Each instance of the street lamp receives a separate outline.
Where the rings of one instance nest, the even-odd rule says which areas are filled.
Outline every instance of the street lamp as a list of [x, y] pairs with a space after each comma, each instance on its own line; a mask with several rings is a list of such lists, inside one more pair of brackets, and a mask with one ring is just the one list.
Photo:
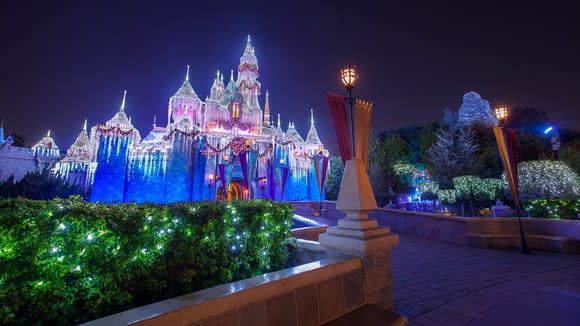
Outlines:
[[501, 127], [504, 129], [508, 114], [508, 110], [507, 107], [503, 106], [498, 106], [500, 107], [495, 108], [495, 115], [499, 122], [500, 126]]
[[[506, 139], [505, 134], [505, 127], [507, 119], [509, 112], [507, 106], [500, 106], [495, 109], [495, 115], [499, 122], [499, 125], [501, 129], [503, 138]], [[520, 252], [524, 253], [528, 253], [528, 250], [523, 230], [520, 213], [520, 205], [514, 201], [516, 208], [516, 214], [518, 219], [518, 223], [520, 236]], [[517, 194], [519, 185], [517, 179], [514, 185], [515, 188], [513, 193], [514, 199]], [[504, 164], [506, 170], [512, 168]], [[517, 169], [517, 165], [513, 168]], [[516, 158], [511, 158], [514, 160]]]
[[352, 91], [358, 78], [358, 75], [356, 71], [355, 66], [350, 65], [344, 66], [341, 70], [341, 80], [343, 84], [349, 95], [348, 99], [348, 103], [350, 114], [350, 133], [352, 156], [354, 159], [355, 155], [354, 130], [354, 116], [352, 98]]

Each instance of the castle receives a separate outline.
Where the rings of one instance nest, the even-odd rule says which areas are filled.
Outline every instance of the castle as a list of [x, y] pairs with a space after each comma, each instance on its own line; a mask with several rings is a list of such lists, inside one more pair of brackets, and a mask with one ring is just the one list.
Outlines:
[[[218, 72], [212, 84], [209, 96], [202, 102], [189, 82], [189, 65], [183, 84], [169, 100], [166, 127], [158, 126], [156, 119], [146, 137], [142, 138], [125, 112], [127, 95], [125, 90], [119, 111], [107, 122], [93, 126], [89, 134], [86, 124], [64, 158], [54, 164], [53, 172], [71, 184], [77, 184], [91, 192], [91, 202], [147, 202], [164, 203], [184, 201], [269, 198], [275, 200], [320, 200], [324, 198], [324, 177], [328, 164], [328, 154], [318, 136], [311, 109], [311, 126], [305, 141], [291, 122], [284, 133], [280, 124], [280, 114], [276, 126], [270, 119], [269, 95], [266, 91], [263, 111], [260, 105], [261, 84], [258, 80], [258, 61], [249, 36], [238, 66], [236, 79], [232, 69], [229, 82], [225, 85], [222, 74]], [[33, 147], [33, 152], [54, 157], [61, 155], [49, 134]]]

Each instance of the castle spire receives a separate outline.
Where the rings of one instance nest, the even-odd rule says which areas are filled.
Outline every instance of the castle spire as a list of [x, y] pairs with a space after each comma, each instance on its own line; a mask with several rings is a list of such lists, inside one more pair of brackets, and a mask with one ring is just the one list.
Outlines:
[[234, 81], [234, 78], [233, 69], [231, 69], [230, 80], [230, 81]]
[[47, 133], [47, 136], [45, 137], [50, 137], [51, 132], [50, 128]]
[[86, 118], [84, 122], [83, 131], [85, 131], [86, 133], [87, 127], [87, 120]]
[[281, 124], [280, 114], [278, 112], [277, 117], [277, 127], [280, 128]]
[[264, 112], [263, 121], [264, 126], [268, 127], [270, 124], [270, 119], [269, 100], [269, 92], [270, 91], [266, 90], [266, 95]]
[[156, 126], [156, 118], [157, 120], [156, 115], [154, 115], [153, 128], [157, 127]]
[[124, 93], [122, 103], [120, 109], [121, 112], [124, 112], [125, 107], [126, 99], [127, 90], [124, 90]]
[[311, 126], [307, 136], [306, 143], [315, 144], [321, 144], [321, 142], [318, 136], [318, 134], [314, 124], [313, 109], [311, 109]]
[[186, 76], [185, 81], [189, 81], [189, 73], [190, 65], [187, 65]]

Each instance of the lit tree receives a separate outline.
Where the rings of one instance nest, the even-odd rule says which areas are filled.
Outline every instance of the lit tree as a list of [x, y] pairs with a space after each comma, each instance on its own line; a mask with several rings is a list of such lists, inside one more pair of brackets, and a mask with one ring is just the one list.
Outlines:
[[473, 140], [473, 131], [469, 128], [455, 128], [451, 126], [450, 127], [441, 129], [437, 136], [437, 140], [435, 144], [431, 146], [427, 152], [427, 159], [430, 164], [430, 170], [434, 180], [438, 182], [443, 188], [450, 188], [453, 177], [463, 175], [470, 174], [478, 170], [478, 162], [474, 159], [474, 155], [477, 151], [478, 147]]
[[440, 202], [446, 204], [452, 204], [456, 203], [457, 200], [456, 195], [456, 191], [453, 189], [443, 189], [445, 190], [440, 190], [437, 192], [437, 196]]
[[417, 192], [421, 195], [421, 199], [428, 200], [433, 200], [437, 199], [437, 193], [439, 190], [439, 186], [436, 182], [430, 181], [424, 181], [426, 182], [422, 182], [417, 185]]
[[471, 215], [473, 216], [474, 212], [473, 205], [473, 201], [475, 198], [475, 190], [477, 186], [481, 181], [481, 177], [470, 175], [453, 177], [453, 183], [456, 193], [457, 199], [461, 200], [461, 209], [462, 215], [465, 215], [464, 208], [464, 201], [469, 201], [471, 208]]

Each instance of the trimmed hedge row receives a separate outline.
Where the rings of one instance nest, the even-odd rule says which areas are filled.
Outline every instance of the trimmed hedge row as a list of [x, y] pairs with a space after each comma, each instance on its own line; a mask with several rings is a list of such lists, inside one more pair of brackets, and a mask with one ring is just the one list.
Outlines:
[[289, 236], [293, 211], [289, 204], [264, 201], [179, 203], [171, 205], [135, 204], [108, 205], [88, 203], [77, 197], [65, 200], [37, 201], [22, 199], [0, 199], [0, 324], [72, 324], [94, 319], [131, 308], [201, 289], [249, 277], [280, 268], [287, 256], [285, 243]]
[[580, 212], [580, 199], [532, 199], [525, 202], [526, 210], [531, 217], [558, 219], [578, 219], [578, 215]]

